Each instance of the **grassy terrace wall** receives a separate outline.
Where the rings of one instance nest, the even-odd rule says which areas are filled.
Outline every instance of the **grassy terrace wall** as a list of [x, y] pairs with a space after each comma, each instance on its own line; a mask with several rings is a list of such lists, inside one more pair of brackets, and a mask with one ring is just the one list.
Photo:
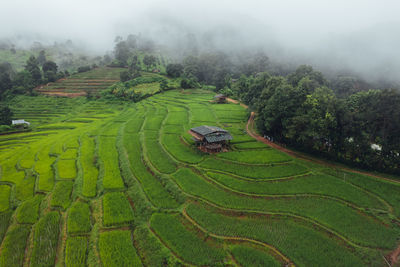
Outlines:
[[[14, 104], [21, 116], [30, 115], [35, 126], [32, 132], [0, 136], [0, 266], [175, 266], [184, 265], [207, 266], [281, 266], [287, 263], [299, 266], [385, 266], [383, 255], [387, 255], [400, 244], [400, 183], [332, 169], [293, 158], [254, 140], [244, 131], [248, 112], [238, 104], [211, 104], [212, 93], [200, 90], [172, 91], [153, 96], [136, 104], [125, 102], [108, 102], [97, 100], [39, 97], [21, 97]], [[197, 150], [187, 131], [191, 128], [202, 124], [219, 126], [230, 131], [233, 137], [229, 152], [213, 155], [205, 154]], [[93, 87], [105, 81], [95, 81], [102, 74], [104, 80], [111, 80], [119, 70], [97, 70], [49, 85], [48, 90], [77, 85], [79, 79], [91, 79]]]

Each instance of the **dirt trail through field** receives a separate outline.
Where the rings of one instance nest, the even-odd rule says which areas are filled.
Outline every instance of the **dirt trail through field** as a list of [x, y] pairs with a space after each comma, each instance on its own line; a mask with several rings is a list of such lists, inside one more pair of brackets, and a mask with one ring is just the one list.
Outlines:
[[400, 264], [400, 245], [390, 254], [389, 255], [389, 259], [392, 266], [398, 266], [395, 264]]
[[379, 179], [385, 180], [393, 183], [400, 184], [400, 181], [394, 180], [373, 174], [367, 172], [359, 171], [344, 167], [342, 167], [336, 164], [317, 159], [307, 155], [297, 152], [290, 150], [263, 137], [254, 132], [254, 122], [255, 114], [253, 111], [247, 123], [246, 128], [247, 131], [250, 136], [278, 150], [288, 154], [294, 157], [309, 161], [310, 162], [316, 163], [330, 167], [342, 169], [343, 170], [349, 172], [365, 175]]

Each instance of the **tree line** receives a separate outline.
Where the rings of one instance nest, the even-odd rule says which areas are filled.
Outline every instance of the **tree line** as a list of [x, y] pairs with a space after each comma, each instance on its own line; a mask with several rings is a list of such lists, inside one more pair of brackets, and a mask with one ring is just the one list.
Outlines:
[[182, 88], [197, 87], [198, 83], [214, 85], [217, 92], [232, 96], [247, 104], [257, 113], [256, 124], [258, 131], [267, 138], [303, 151], [339, 161], [345, 162], [358, 167], [400, 174], [400, 94], [398, 89], [373, 89], [372, 85], [360, 78], [349, 75], [342, 75], [330, 80], [326, 79], [321, 72], [314, 70], [311, 66], [303, 65], [291, 72], [271, 63], [265, 54], [257, 54], [240, 63], [232, 62], [232, 58], [220, 53], [186, 57], [181, 63], [169, 64], [166, 71], [169, 76], [182, 78]]

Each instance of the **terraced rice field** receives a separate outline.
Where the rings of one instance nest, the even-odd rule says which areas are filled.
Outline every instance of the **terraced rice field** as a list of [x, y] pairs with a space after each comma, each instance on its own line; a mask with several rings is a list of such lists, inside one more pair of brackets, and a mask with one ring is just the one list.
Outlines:
[[100, 91], [105, 89], [114, 83], [120, 80], [119, 74], [125, 69], [121, 68], [109, 68], [105, 67], [103, 68], [99, 68], [88, 71], [89, 72], [78, 73], [64, 79], [59, 80], [56, 82], [49, 83], [36, 89], [36, 91], [42, 94], [52, 96], [70, 96], [74, 97], [79, 96], [85, 96], [88, 92], [92, 93], [96, 93]]
[[[0, 136], [0, 266], [261, 266], [384, 266], [389, 254], [400, 244], [400, 184], [363, 175], [345, 172], [293, 158], [256, 141], [246, 134], [247, 111], [238, 104], [211, 104], [212, 93], [200, 90], [180, 91], [175, 90], [159, 94], [137, 103], [113, 103], [97, 100], [38, 97], [24, 97], [19, 100], [29, 104], [25, 114], [31, 113], [34, 119], [34, 107], [51, 110], [57, 106], [64, 111], [45, 120], [35, 120], [36, 128], [33, 132]], [[213, 125], [228, 129], [233, 137], [231, 151], [214, 155], [204, 154], [196, 149], [187, 130], [203, 124]], [[22, 102], [19, 111], [24, 112]]]

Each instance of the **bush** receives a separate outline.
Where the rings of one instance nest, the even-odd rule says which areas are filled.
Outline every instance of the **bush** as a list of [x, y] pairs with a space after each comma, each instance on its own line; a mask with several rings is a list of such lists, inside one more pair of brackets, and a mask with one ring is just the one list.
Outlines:
[[91, 70], [91, 66], [80, 66], [82, 67], [78, 67], [78, 70], [77, 68], [78, 73], [86, 72]]

